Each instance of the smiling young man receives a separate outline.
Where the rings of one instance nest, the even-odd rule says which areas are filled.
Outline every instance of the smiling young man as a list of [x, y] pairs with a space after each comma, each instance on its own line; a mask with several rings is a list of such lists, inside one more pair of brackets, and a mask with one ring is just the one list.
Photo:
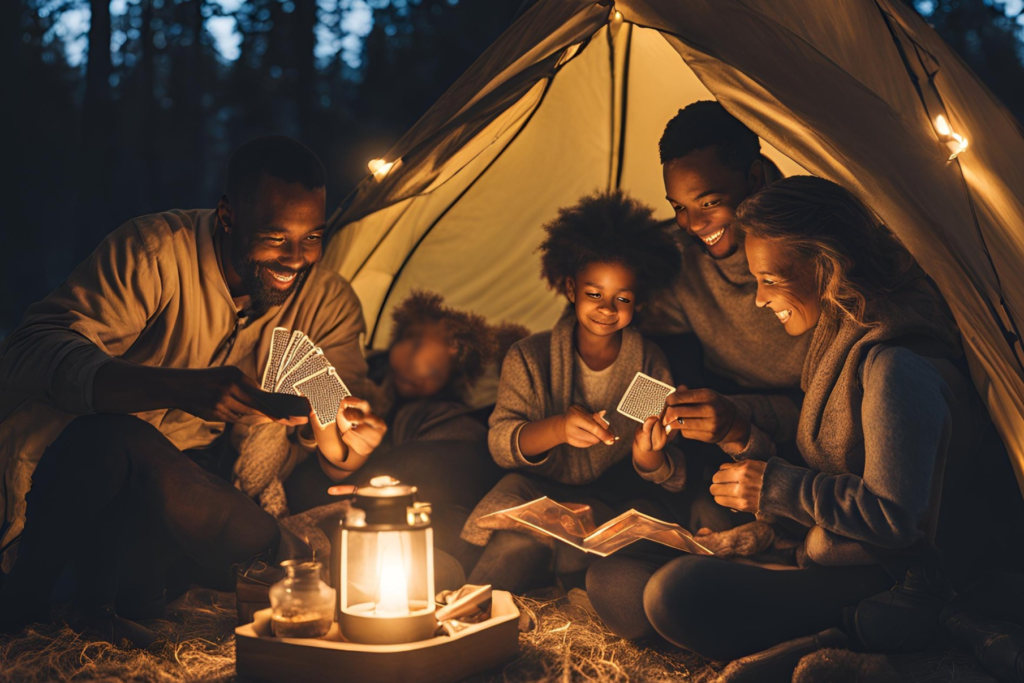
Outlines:
[[[48, 618], [50, 593], [66, 563], [75, 563], [76, 598], [85, 623], [116, 630], [113, 606], [130, 617], [159, 614], [166, 568], [184, 557], [228, 578], [232, 566], [242, 572], [280, 560], [287, 549], [274, 516], [286, 511], [279, 481], [291, 463], [312, 452], [332, 479], [341, 480], [358, 467], [382, 439], [386, 427], [372, 412], [360, 337], [365, 329], [359, 300], [345, 279], [318, 268], [325, 226], [325, 173], [312, 151], [290, 138], [274, 136], [254, 139], [233, 153], [224, 194], [215, 210], [174, 210], [133, 219], [111, 234], [52, 294], [33, 306], [0, 348], [0, 461], [7, 485], [0, 494], [6, 510], [2, 538], [6, 576], [0, 596], [0, 630]], [[263, 392], [257, 382], [266, 362], [273, 327], [304, 331], [320, 347], [357, 398], [346, 399], [346, 421], [312, 431], [305, 398]]]
[[[703, 353], [703, 380], [710, 388], [732, 395], [727, 399], [717, 392], [677, 392], [668, 403], [680, 407], [666, 415], [667, 420], [682, 418], [682, 436], [718, 444], [729, 434], [737, 409], [749, 415], [762, 430], [780, 440], [792, 439], [798, 414], [792, 395], [798, 387], [808, 342], [788, 335], [770, 310], [754, 308], [756, 282], [749, 271], [743, 245], [732, 226], [737, 206], [779, 174], [773, 163], [761, 156], [759, 138], [715, 101], [698, 101], [681, 110], [667, 125], [659, 144], [667, 200], [675, 211], [676, 223], [682, 232], [683, 266], [675, 287], [654, 302], [644, 321], [644, 331], [653, 335], [694, 335]], [[677, 369], [687, 361], [669, 347], [668, 354], [675, 375], [690, 376]]]

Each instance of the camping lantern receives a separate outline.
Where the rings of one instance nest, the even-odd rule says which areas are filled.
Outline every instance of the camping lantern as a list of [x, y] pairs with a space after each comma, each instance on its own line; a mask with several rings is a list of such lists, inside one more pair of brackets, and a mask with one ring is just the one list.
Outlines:
[[935, 128], [939, 135], [941, 140], [950, 152], [949, 161], [953, 160], [969, 146], [968, 140], [958, 133], [953, 132], [948, 122], [944, 116], [940, 114], [935, 118]]
[[358, 488], [341, 531], [339, 620], [342, 632], [348, 641], [370, 644], [389, 644], [404, 643], [431, 638], [438, 627], [434, 611], [433, 544], [429, 504], [415, 502], [416, 488], [382, 475], [371, 480], [370, 485]]

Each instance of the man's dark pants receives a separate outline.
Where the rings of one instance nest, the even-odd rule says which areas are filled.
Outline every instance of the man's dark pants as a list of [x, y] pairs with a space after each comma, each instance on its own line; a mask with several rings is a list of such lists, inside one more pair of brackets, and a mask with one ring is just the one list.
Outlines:
[[27, 500], [26, 524], [18, 546], [18, 558], [0, 593], [0, 628], [47, 618], [52, 589], [68, 563], [73, 563], [76, 579], [75, 600], [86, 610], [116, 602], [121, 616], [141, 618], [162, 602], [165, 575], [169, 566], [188, 560], [227, 582], [233, 564], [276, 551], [281, 535], [276, 520], [229, 483], [231, 460], [220, 456], [224, 447], [182, 452], [149, 423], [128, 415], [94, 415], [76, 418], [46, 450], [34, 474]]

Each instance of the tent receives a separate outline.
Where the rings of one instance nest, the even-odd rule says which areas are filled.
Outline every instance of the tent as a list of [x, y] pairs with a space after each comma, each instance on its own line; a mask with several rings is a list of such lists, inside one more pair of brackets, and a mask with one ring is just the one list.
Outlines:
[[[585, 192], [620, 187], [657, 208], [658, 218], [671, 217], [661, 180], [656, 144], [666, 121], [680, 108], [696, 100], [714, 98], [761, 137], [764, 151], [787, 174], [808, 172], [841, 183], [872, 207], [894, 230], [940, 287], [958, 320], [976, 384], [1009, 450], [1020, 485], [1024, 491], [1024, 355], [1016, 330], [1024, 318], [1024, 137], [1016, 121], [932, 29], [899, 0], [539, 0], [519, 17], [374, 168], [333, 217], [325, 261], [352, 282], [364, 305], [371, 347], [386, 347], [390, 328], [389, 310], [416, 286], [442, 292], [452, 305], [472, 309], [490, 318], [516, 320], [536, 330], [551, 326], [563, 304], [540, 283], [537, 253], [543, 224]], [[970, 147], [952, 159], [965, 137]]]

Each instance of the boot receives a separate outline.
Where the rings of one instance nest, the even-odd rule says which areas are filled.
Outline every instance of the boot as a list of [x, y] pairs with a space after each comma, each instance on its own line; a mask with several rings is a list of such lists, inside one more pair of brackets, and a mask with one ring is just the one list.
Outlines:
[[731, 662], [721, 673], [714, 683], [790, 683], [796, 666], [804, 656], [825, 648], [834, 648], [845, 649], [848, 644], [848, 637], [838, 628], [830, 628], [815, 635], [798, 638], [785, 642], [763, 651]]
[[947, 605], [940, 617], [941, 626], [952, 643], [972, 653], [988, 672], [1001, 683], [1024, 683], [1024, 575], [1003, 574], [990, 577], [975, 584]]
[[239, 625], [252, 622], [256, 612], [270, 607], [269, 590], [271, 586], [284, 578], [286, 574], [280, 567], [281, 562], [291, 559], [307, 559], [312, 557], [312, 549], [307, 543], [281, 526], [279, 543], [276, 549], [271, 548], [245, 561], [233, 565], [232, 569], [236, 576], [236, 607]]
[[929, 568], [923, 563], [907, 571], [904, 581], [888, 591], [862, 600], [857, 606], [844, 610], [844, 628], [858, 643], [862, 650], [875, 653], [895, 653], [928, 650], [940, 645], [939, 613], [952, 594], [949, 582], [937, 568]]

